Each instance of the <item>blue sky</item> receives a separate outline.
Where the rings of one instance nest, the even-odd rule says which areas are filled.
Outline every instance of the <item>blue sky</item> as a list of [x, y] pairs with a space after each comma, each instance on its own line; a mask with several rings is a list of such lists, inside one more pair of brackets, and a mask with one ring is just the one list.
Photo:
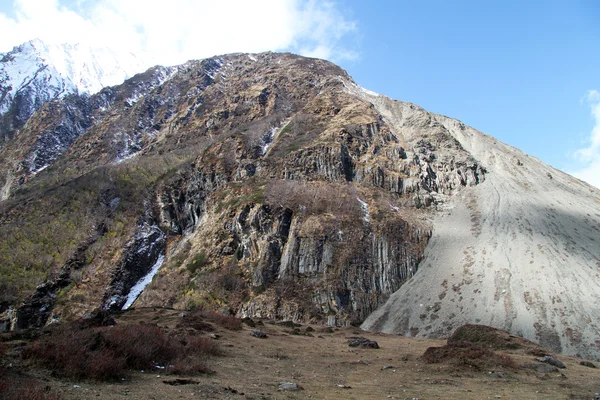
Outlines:
[[551, 1], [470, 1], [348, 0], [335, 2], [315, 0], [231, 0], [211, 1], [171, 0], [167, 3], [156, 0], [18, 0], [0, 0], [0, 51], [8, 51], [12, 46], [35, 37], [52, 42], [82, 41], [97, 45], [126, 47], [136, 54], [146, 54], [153, 62], [169, 64], [231, 52], [288, 51], [329, 59], [343, 66], [360, 85], [393, 98], [413, 102], [431, 111], [455, 118], [541, 159], [552, 166], [573, 173], [600, 187], [600, 27], [600, 2], [593, 0]]
[[341, 62], [360, 85], [394, 98], [414, 102], [431, 111], [451, 116], [541, 159], [556, 168], [573, 171], [582, 167], [575, 154], [577, 150], [589, 146], [590, 135], [596, 122], [590, 113], [589, 90], [600, 90], [600, 2], [588, 1], [501, 2], [481, 1], [381, 1], [365, 2], [356, 0], [344, 3], [357, 23], [359, 60]]

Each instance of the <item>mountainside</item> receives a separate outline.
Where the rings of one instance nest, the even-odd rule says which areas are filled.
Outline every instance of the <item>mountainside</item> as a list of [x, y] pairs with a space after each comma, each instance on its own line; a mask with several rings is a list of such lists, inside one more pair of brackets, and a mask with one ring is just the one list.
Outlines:
[[[490, 137], [447, 117], [435, 116], [436, 121], [487, 169], [486, 181], [453, 197], [450, 210], [437, 214], [433, 222], [433, 234], [420, 265], [419, 273], [390, 298], [385, 304], [365, 321], [362, 328], [419, 337], [443, 337], [466, 322], [502, 327], [517, 335], [529, 338], [557, 351], [598, 357], [599, 350], [597, 314], [600, 265], [600, 199], [598, 190]], [[395, 129], [403, 131], [414, 112], [405, 106], [372, 98], [374, 103]]]
[[419, 336], [443, 336], [465, 322], [487, 323], [565, 351], [598, 357], [597, 301], [600, 248], [595, 241], [600, 227], [600, 192], [455, 120], [430, 113], [413, 104], [395, 101], [360, 88], [342, 69], [326, 61], [285, 54], [264, 53], [255, 55], [235, 54], [190, 62], [174, 68], [157, 67], [91, 96], [72, 95], [46, 103], [0, 152], [0, 176], [6, 176], [0, 210], [0, 308], [4, 329], [21, 329], [79, 316], [99, 306], [111, 310], [142, 306], [225, 310], [242, 316], [362, 325], [370, 329]]
[[140, 71], [142, 65], [131, 53], [117, 53], [106, 48], [90, 48], [80, 45], [49, 45], [37, 39], [15, 47], [8, 53], [0, 54], [0, 141], [4, 142], [12, 138], [16, 130], [22, 127], [31, 115], [47, 101], [66, 96], [73, 93], [95, 93], [104, 87], [122, 83], [127, 78]]

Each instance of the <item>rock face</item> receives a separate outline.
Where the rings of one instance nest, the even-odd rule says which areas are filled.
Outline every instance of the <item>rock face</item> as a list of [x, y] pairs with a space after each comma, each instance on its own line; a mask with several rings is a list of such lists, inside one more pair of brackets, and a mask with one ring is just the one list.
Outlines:
[[[467, 188], [449, 200], [446, 211], [435, 214], [433, 225], [433, 234], [420, 264], [419, 273], [391, 297], [384, 306], [368, 317], [362, 326], [370, 330], [399, 333], [419, 337], [444, 337], [464, 323], [476, 323], [496, 327], [535, 341], [556, 351], [597, 358], [600, 354], [597, 338], [599, 326], [595, 322], [600, 262], [600, 247], [597, 242], [600, 227], [599, 194], [598, 190], [490, 137], [447, 117], [431, 115], [441, 129], [447, 131], [472, 155], [487, 172], [485, 182]], [[423, 110], [385, 99], [373, 98], [374, 104], [397, 130], [408, 122], [426, 114]]]
[[343, 325], [363, 323], [369, 329], [414, 335], [443, 336], [467, 322], [492, 325], [571, 352], [594, 353], [596, 287], [592, 278], [598, 269], [598, 246], [592, 246], [599, 222], [597, 191], [457, 121], [360, 89], [343, 70], [329, 62], [286, 54], [267, 53], [254, 55], [236, 54], [189, 62], [174, 68], [157, 67], [91, 96], [72, 96], [47, 103], [32, 116], [16, 138], [1, 149], [0, 175], [6, 176], [4, 198], [0, 205], [0, 266], [3, 310], [36, 300], [35, 288], [49, 274], [53, 277], [96, 226], [105, 226], [105, 232], [83, 251], [78, 284], [63, 287], [43, 318], [66, 319], [86, 314], [99, 306], [112, 310], [136, 306], [216, 309], [251, 318], [262, 317]]

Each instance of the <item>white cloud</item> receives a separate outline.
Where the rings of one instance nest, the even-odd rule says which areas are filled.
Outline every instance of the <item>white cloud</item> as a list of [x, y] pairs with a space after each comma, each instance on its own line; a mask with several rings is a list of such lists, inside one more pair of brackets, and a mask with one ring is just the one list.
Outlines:
[[39, 38], [50, 43], [72, 43], [77, 42], [129, 51], [151, 59], [153, 63], [170, 65], [214, 55], [235, 52], [290, 51], [306, 55], [337, 60], [357, 58], [356, 52], [342, 44], [356, 33], [356, 25], [342, 14], [334, 3], [317, 0], [167, 0], [78, 0], [68, 7], [57, 0], [14, 0], [13, 5], [16, 17], [12, 19], [0, 12], [0, 51], [9, 51], [13, 46], [34, 38]]
[[571, 173], [575, 176], [599, 188], [600, 188], [600, 92], [593, 90], [589, 90], [585, 98], [586, 102], [589, 106], [595, 124], [584, 148], [577, 150], [574, 154], [574, 158], [580, 163], [581, 167]]

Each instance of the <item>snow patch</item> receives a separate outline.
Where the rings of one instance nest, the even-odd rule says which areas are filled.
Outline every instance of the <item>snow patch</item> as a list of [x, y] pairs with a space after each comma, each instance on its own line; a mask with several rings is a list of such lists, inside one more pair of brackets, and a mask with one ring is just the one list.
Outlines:
[[361, 98], [369, 99], [369, 97], [377, 97], [381, 96], [380, 94], [362, 87], [351, 81], [349, 81], [341, 76], [337, 76], [337, 79], [345, 86], [346, 91]]
[[267, 153], [269, 149], [272, 145], [274, 141], [274, 139], [276, 135], [280, 128], [274, 127], [267, 132], [263, 135], [261, 139], [261, 143], [260, 147], [261, 151], [260, 155], [263, 156]]
[[164, 255], [160, 255], [158, 259], [151, 269], [149, 273], [138, 281], [131, 289], [127, 297], [127, 302], [123, 305], [122, 310], [126, 310], [132, 305], [142, 292], [145, 288], [151, 281], [162, 265], [164, 263], [165, 257]]
[[124, 101], [129, 107], [130, 107], [136, 104], [143, 96], [142, 94], [135, 92], [137, 93], [135, 93]]
[[115, 135], [114, 144], [122, 146], [115, 159], [114, 163], [117, 164], [121, 163], [135, 156], [140, 149], [139, 143], [127, 133], [122, 132], [119, 134]]
[[368, 204], [362, 200], [358, 197], [357, 198], [357, 199], [360, 204], [363, 211], [363, 219], [366, 223], [370, 223], [370, 214], [368, 208]]

